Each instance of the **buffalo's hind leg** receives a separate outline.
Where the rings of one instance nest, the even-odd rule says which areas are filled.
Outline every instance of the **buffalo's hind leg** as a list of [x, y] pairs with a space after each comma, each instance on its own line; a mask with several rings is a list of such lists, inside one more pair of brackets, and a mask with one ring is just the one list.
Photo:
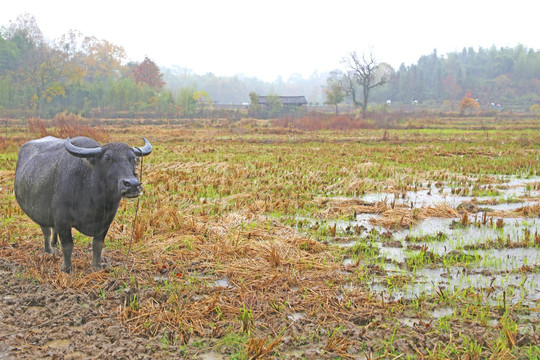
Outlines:
[[[57, 234], [55, 230], [53, 228], [49, 227], [45, 227], [41, 227], [44, 237], [44, 250], [46, 253], [53, 254], [54, 252], [52, 246], [55, 246], [57, 242]], [[52, 244], [51, 242], [52, 239]]]

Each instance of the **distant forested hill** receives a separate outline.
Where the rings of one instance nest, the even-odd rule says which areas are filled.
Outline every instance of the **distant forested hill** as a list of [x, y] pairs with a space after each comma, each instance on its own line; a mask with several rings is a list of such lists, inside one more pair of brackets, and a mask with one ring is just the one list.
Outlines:
[[476, 50], [472, 48], [465, 48], [460, 52], [455, 52], [440, 56], [435, 51], [429, 55], [421, 56], [417, 63], [409, 66], [402, 65], [392, 75], [391, 81], [385, 86], [374, 93], [373, 101], [382, 101], [386, 99], [401, 102], [409, 102], [415, 100], [422, 102], [431, 100], [441, 103], [445, 100], [459, 100], [468, 93], [482, 103], [502, 103], [518, 105], [530, 105], [540, 102], [540, 52], [521, 45], [512, 48], [497, 48], [493, 46], [488, 49], [480, 47]]

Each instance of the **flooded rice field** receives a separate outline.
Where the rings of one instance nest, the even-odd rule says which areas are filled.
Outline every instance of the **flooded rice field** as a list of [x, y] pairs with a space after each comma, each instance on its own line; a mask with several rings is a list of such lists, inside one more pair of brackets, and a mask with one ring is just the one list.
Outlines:
[[[138, 210], [134, 201], [123, 201], [107, 236], [102, 269], [91, 268], [91, 239], [74, 231], [73, 274], [62, 273], [60, 249], [52, 255], [43, 252], [43, 237], [38, 227], [20, 210], [12, 191], [19, 145], [37, 137], [23, 120], [7, 127], [0, 155], [0, 211], [3, 230], [0, 239], [0, 359], [67, 358], [115, 358], [263, 359], [303, 360], [314, 359], [540, 359], [540, 189], [538, 120], [510, 119], [496, 123], [497, 129], [479, 132], [476, 118], [461, 119], [471, 127], [457, 130], [455, 116], [430, 128], [416, 127], [392, 130], [389, 138], [383, 129], [331, 132], [306, 132], [272, 127], [268, 122], [239, 122], [220, 127], [130, 124], [102, 128], [106, 140], [133, 143], [148, 135], [156, 150], [144, 161], [144, 192]], [[56, 124], [44, 129], [55, 136]]]
[[[481, 294], [484, 301], [493, 305], [519, 304], [533, 309], [540, 299], [540, 220], [538, 216], [529, 217], [526, 209], [537, 209], [540, 205], [540, 177], [525, 178], [502, 177], [491, 177], [491, 184], [480, 186], [467, 186], [438, 183], [419, 184], [417, 189], [396, 193], [382, 193], [366, 194], [356, 199], [336, 198], [331, 200], [332, 204], [349, 203], [352, 213], [345, 219], [297, 219], [297, 228], [316, 234], [320, 240], [336, 245], [342, 255], [342, 261], [348, 271], [353, 272], [355, 268], [366, 265], [374, 270], [366, 279], [370, 289], [381, 296], [394, 301], [402, 299], [412, 300], [421, 296], [430, 295], [450, 296], [471, 289]], [[388, 222], [381, 221], [385, 212], [404, 208], [413, 212], [420, 209], [450, 207], [454, 212], [444, 211], [440, 217], [436, 214], [420, 219], [409, 226], [400, 226], [400, 217], [407, 216], [398, 214], [393, 226], [385, 226]], [[453, 310], [448, 308], [437, 309], [436, 317], [440, 317]], [[474, 183], [477, 179], [464, 179], [462, 183]], [[539, 319], [538, 311], [530, 314]], [[365, 212], [356, 213], [364, 208]]]

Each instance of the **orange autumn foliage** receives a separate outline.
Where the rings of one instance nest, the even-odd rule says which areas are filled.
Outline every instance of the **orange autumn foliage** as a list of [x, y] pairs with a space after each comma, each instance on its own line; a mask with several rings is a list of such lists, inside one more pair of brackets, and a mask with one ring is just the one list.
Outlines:
[[480, 109], [479, 103], [477, 101], [470, 97], [464, 97], [460, 102], [460, 114], [465, 115], [474, 115], [479, 113]]

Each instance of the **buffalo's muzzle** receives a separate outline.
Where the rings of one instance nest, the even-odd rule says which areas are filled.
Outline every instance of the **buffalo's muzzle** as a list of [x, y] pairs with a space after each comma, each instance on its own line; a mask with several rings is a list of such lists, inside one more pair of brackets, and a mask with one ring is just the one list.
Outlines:
[[130, 198], [134, 198], [140, 196], [142, 193], [142, 184], [135, 178], [128, 178], [126, 179], [122, 179], [119, 184], [120, 192], [123, 197]]

